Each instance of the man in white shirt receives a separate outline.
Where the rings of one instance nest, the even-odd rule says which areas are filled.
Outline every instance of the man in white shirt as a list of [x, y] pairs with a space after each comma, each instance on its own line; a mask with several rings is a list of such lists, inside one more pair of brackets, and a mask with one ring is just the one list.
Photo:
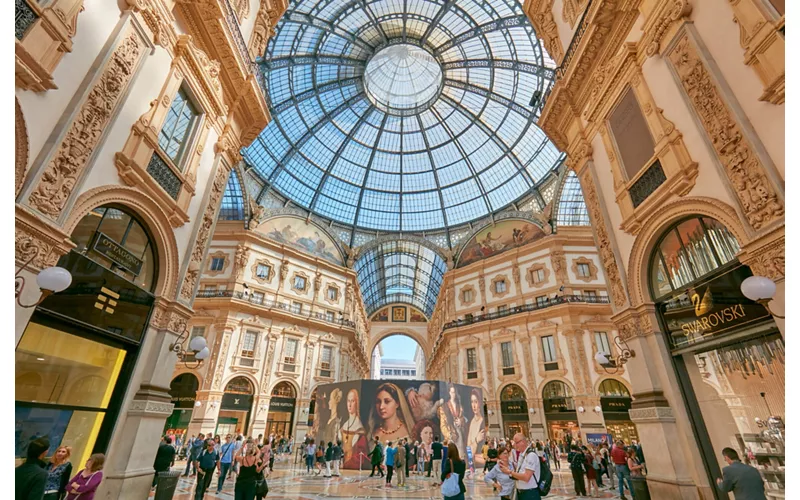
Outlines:
[[516, 433], [512, 439], [512, 445], [515, 451], [515, 460], [511, 463], [509, 467], [498, 465], [503, 473], [507, 474], [516, 481], [517, 495], [517, 500], [541, 500], [538, 488], [538, 480], [541, 474], [541, 466], [540, 459], [535, 450], [532, 449], [528, 440], [522, 433]]

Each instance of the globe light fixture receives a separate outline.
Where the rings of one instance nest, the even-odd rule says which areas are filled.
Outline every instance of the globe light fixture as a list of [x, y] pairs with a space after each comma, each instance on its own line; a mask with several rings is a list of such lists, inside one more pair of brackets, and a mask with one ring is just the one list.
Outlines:
[[600, 414], [602, 411], [601, 405], [600, 407], [599, 405], [594, 407], [594, 412], [598, 414]]
[[740, 286], [742, 294], [749, 299], [762, 305], [774, 318], [785, 319], [785, 317], [775, 313], [769, 308], [769, 303], [773, 298], [776, 292], [777, 287], [775, 283], [769, 278], [761, 276], [750, 276], [743, 281]]
[[626, 341], [617, 335], [614, 339], [618, 354], [617, 356], [612, 357], [611, 353], [599, 351], [595, 354], [595, 360], [608, 374], [615, 374], [621, 372], [623, 368], [623, 366], [630, 358], [635, 357], [635, 352], [631, 349], [629, 347]]
[[38, 252], [19, 268], [15, 276], [15, 298], [18, 305], [24, 308], [30, 308], [38, 306], [50, 295], [61, 292], [68, 288], [72, 282], [72, 277], [70, 272], [66, 269], [59, 267], [49, 267], [41, 270], [37, 276], [37, 284], [40, 288], [41, 294], [39, 298], [35, 303], [27, 304], [21, 303], [20, 298], [26, 283], [25, 277], [19, 275], [38, 256]]
[[[169, 350], [176, 353], [180, 361], [182, 361], [187, 368], [196, 369], [202, 364], [203, 360], [207, 359], [210, 353], [207, 343], [204, 337], [200, 336], [193, 337], [189, 342], [189, 350], [184, 349], [184, 344], [189, 337], [188, 323], [183, 321], [183, 331], [175, 341], [168, 346]], [[190, 356], [195, 359], [187, 360]], [[189, 365], [192, 361], [196, 364]]]

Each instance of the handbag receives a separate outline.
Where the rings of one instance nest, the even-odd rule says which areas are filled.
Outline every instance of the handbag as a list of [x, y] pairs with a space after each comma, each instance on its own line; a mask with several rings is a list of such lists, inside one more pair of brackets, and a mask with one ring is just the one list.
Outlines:
[[459, 474], [454, 472], [452, 460], [450, 460], [450, 466], [451, 472], [447, 476], [445, 480], [442, 484], [440, 489], [441, 493], [444, 497], [453, 497], [458, 495], [462, 492], [460, 490], [459, 479]]
[[268, 495], [269, 489], [266, 479], [262, 477], [256, 481], [256, 495], [260, 497], [264, 497]]

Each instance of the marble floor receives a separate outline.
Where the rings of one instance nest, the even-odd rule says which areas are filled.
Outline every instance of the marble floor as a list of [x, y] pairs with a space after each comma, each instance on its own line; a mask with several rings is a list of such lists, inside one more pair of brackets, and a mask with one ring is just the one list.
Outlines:
[[[432, 479], [413, 475], [407, 479], [405, 487], [396, 487], [396, 479], [393, 479], [394, 487], [390, 489], [385, 488], [385, 480], [377, 477], [369, 478], [369, 471], [342, 471], [342, 477], [327, 479], [321, 476], [305, 474], [305, 468], [292, 464], [288, 461], [276, 461], [274, 471], [268, 478], [270, 492], [268, 498], [286, 500], [347, 499], [418, 499], [441, 500], [439, 488], [432, 486]], [[575, 498], [572, 479], [569, 471], [555, 471], [553, 487], [547, 499], [564, 500]], [[468, 478], [464, 481], [467, 488], [466, 499], [494, 499], [498, 498], [482, 480], [482, 474], [477, 472], [477, 478]], [[234, 482], [231, 478], [227, 480], [220, 495], [215, 493], [217, 478], [215, 474], [210, 492], [205, 495], [205, 499], [214, 500], [222, 499], [229, 500], [234, 499]], [[194, 498], [196, 479], [182, 477], [173, 500], [188, 500]], [[618, 494], [602, 488], [598, 498], [618, 498]], [[184, 470], [186, 462], [177, 462], [174, 469]]]

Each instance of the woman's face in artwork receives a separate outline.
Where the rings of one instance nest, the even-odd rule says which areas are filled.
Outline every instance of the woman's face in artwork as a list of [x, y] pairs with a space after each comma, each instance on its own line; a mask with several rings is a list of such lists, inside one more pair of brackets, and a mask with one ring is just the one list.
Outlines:
[[431, 444], [433, 440], [433, 430], [430, 426], [426, 426], [421, 430], [420, 435], [422, 442], [426, 444]]
[[381, 419], [386, 420], [395, 416], [398, 408], [398, 404], [388, 391], [382, 390], [376, 395], [376, 410]]
[[358, 396], [356, 390], [352, 390], [348, 392], [347, 401], [347, 410], [349, 414], [355, 416], [358, 412]]
[[476, 395], [472, 394], [471, 397], [471, 408], [473, 412], [474, 415], [478, 416], [480, 415], [479, 408], [479, 401]]
[[449, 389], [450, 400], [455, 401], [456, 399], [456, 391], [454, 386], [451, 386]]

